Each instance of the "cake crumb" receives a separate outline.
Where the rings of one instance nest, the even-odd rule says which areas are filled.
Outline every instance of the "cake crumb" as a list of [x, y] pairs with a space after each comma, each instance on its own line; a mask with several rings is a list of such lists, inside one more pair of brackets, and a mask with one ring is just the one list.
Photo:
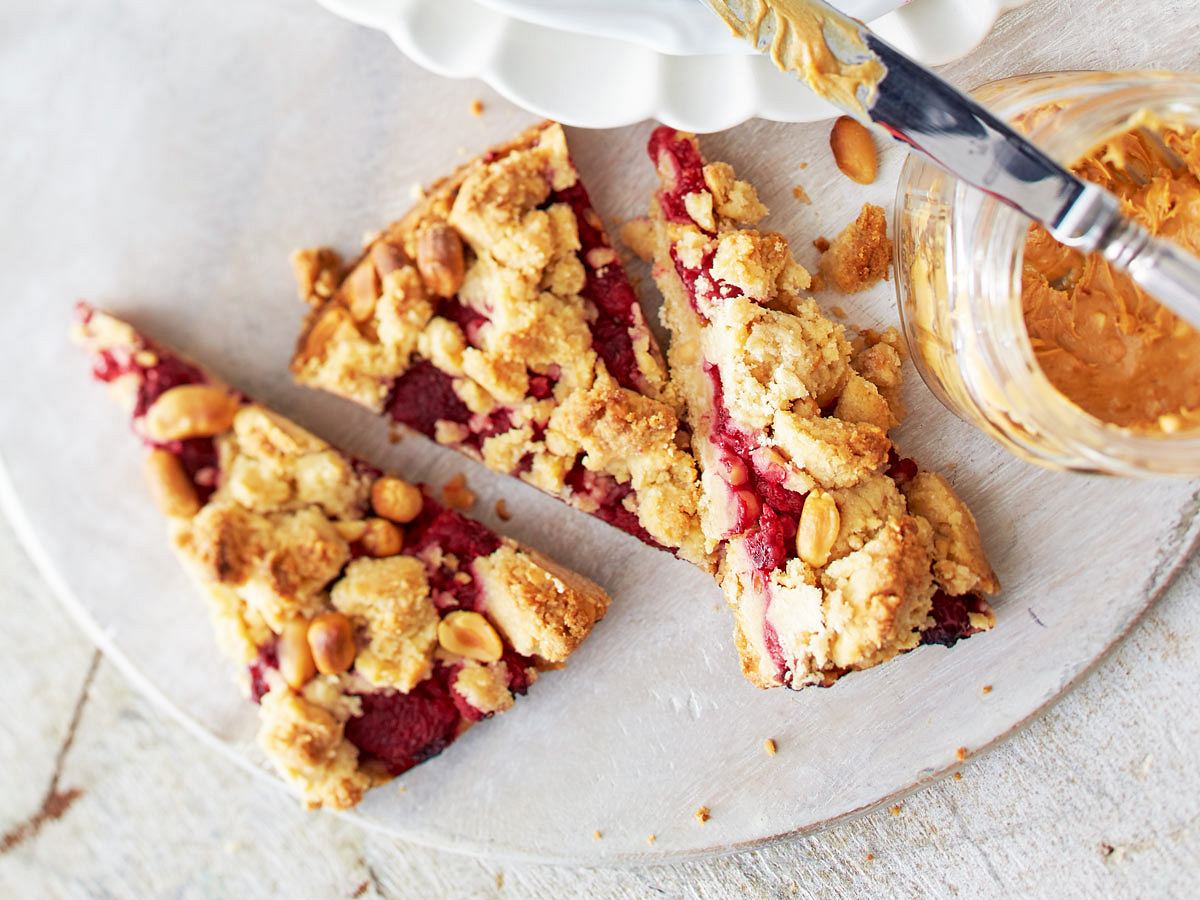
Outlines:
[[815, 249], [822, 253], [826, 252], [830, 246], [829, 240], [823, 236], [818, 236], [812, 243]]
[[652, 833], [647, 836], [647, 844], [652, 845], [656, 842], [657, 838], [656, 834]]
[[351, 898], [360, 898], [366, 893], [370, 886], [370, 882], [364, 880], [358, 885], [350, 895]]
[[624, 223], [619, 230], [620, 241], [642, 261], [650, 261], [654, 253], [654, 235], [653, 226], [648, 217], [643, 216], [632, 219]]
[[871, 861], [875, 860], [875, 856], [873, 853], [869, 852], [866, 855], [866, 861], [870, 862]]
[[795, 199], [801, 203], [810, 204], [812, 202], [811, 198], [802, 185], [796, 184], [793, 188], [792, 192]]
[[836, 318], [843, 319], [847, 318], [847, 314], [844, 308], [839, 305], [836, 305], [831, 308], [831, 312]]
[[702, 825], [708, 821], [711, 817], [710, 809], [706, 806], [702, 805], [695, 811], [694, 816], [697, 821]]
[[819, 273], [813, 273], [810, 277], [810, 291], [816, 293], [824, 291], [826, 287], [826, 283], [824, 277]]
[[801, 161], [798, 165], [799, 169], [803, 170], [808, 168], [809, 163], [805, 161]]
[[890, 807], [889, 811], [892, 816], [900, 816], [902, 808], [900, 804], [896, 804]]
[[955, 754], [957, 760], [961, 762], [965, 760], [967, 756], [967, 749], [961, 746], [956, 749]]
[[467, 487], [466, 477], [460, 472], [447, 481], [442, 491], [444, 502], [453, 509], [460, 510], [470, 509], [474, 504], [476, 499], [475, 494]]
[[763, 744], [765, 752], [770, 756], [775, 756], [777, 752], [777, 745], [773, 738], [768, 738], [764, 740]]
[[402, 430], [398, 428], [389, 428], [387, 435], [387, 440], [390, 445], [394, 445], [398, 444], [403, 440], [404, 434]]
[[603, 833], [598, 829], [593, 831], [593, 839], [599, 840], [603, 838]]
[[887, 235], [886, 214], [881, 207], [866, 203], [855, 220], [830, 243], [820, 259], [820, 270], [834, 287], [842, 293], [856, 293], [869, 288], [888, 277], [888, 270], [892, 260], [892, 247]]
[[961, 781], [963, 777], [961, 771], [954, 773], [954, 779], [958, 781]]
[[481, 117], [485, 110], [485, 106], [482, 100], [475, 98], [469, 103], [469, 111], [472, 116], [477, 117]]
[[410, 199], [414, 201], [419, 201], [425, 199], [426, 195], [424, 187], [418, 182], [415, 182], [410, 185], [409, 192]]
[[496, 501], [495, 508], [495, 513], [499, 519], [506, 522], [512, 520], [512, 512], [508, 509], [506, 501], [504, 498], [500, 498]]
[[981, 691], [983, 695], [987, 695], [991, 693], [994, 687], [990, 684], [986, 684], [982, 687]]

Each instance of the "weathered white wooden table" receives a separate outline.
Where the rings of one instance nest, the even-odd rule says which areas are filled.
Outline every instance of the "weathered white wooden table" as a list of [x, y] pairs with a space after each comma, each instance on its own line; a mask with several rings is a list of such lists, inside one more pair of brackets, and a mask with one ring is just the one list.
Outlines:
[[[0, 864], [0, 897], [88, 896], [288, 897], [645, 896], [1195, 896], [1200, 890], [1200, 622], [1194, 611], [1200, 588], [1200, 564], [1194, 563], [1125, 641], [1080, 688], [1006, 744], [966, 768], [961, 779], [948, 779], [883, 810], [806, 839], [740, 856], [670, 867], [618, 870], [516, 866], [437, 853], [378, 837], [332, 816], [303, 814], [288, 796], [201, 747], [132, 690], [60, 609], [5, 523], [0, 524]], [[946, 71], [962, 85], [1022, 72], [1069, 68], [1200, 67], [1200, 8], [1195, 0], [1040, 0], [1006, 18], [981, 50]], [[149, 2], [74, 4], [44, 0], [9, 0], [0, 10], [0, 113], [9, 146], [0, 159], [40, 179], [54, 176], [38, 166], [39, 150], [53, 143], [54, 83], [32, 96], [19, 74], [31, 59], [51, 54], [70, 79], [72, 43], [83, 32], [98, 43], [122, 28], [144, 26]], [[409, 66], [379, 34], [357, 31], [303, 0], [277, 3], [278, 36], [324, 30], [353, 48], [381, 85]], [[212, 3], [211, 15], [235, 17], [253, 10], [258, 22], [271, 23], [264, 0]], [[500, 103], [479, 85], [463, 84], [462, 95]], [[0, 305], [21, 302], [11, 291], [1, 291]], [[11, 254], [0, 271], [22, 266]], [[217, 48], [197, 46], [189, 52], [218, 54]], [[1096, 564], [1121, 566], [1099, 552]]]

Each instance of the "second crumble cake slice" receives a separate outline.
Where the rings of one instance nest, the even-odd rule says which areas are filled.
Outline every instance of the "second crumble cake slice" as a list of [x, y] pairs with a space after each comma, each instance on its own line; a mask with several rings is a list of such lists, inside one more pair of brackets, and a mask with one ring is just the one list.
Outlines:
[[312, 305], [291, 366], [298, 382], [342, 395], [537, 487], [636, 536], [711, 571], [714, 566], [699, 523], [699, 483], [663, 361], [623, 269], [571, 161], [561, 125], [545, 122], [470, 162], [434, 187], [415, 209], [369, 241], [362, 255], [348, 267], [329, 249], [298, 251], [293, 258], [302, 298]]
[[868, 668], [923, 643], [949, 643], [992, 626], [995, 617], [981, 595], [999, 590], [971, 513], [941, 475], [925, 472], [895, 454], [887, 434], [899, 418], [900, 357], [896, 333], [848, 338], [843, 327], [827, 319], [809, 296], [810, 276], [793, 258], [785, 237], [749, 228], [767, 213], [753, 189], [723, 163], [705, 164], [695, 138], [664, 127], [655, 130], [648, 148], [661, 182], [650, 210], [655, 229], [655, 278], [664, 296], [663, 319], [671, 332], [670, 371], [686, 399], [694, 452], [702, 473], [702, 522], [707, 538], [718, 545], [721, 583], [736, 617], [736, 637], [746, 677], [761, 687], [829, 684], [848, 671]]

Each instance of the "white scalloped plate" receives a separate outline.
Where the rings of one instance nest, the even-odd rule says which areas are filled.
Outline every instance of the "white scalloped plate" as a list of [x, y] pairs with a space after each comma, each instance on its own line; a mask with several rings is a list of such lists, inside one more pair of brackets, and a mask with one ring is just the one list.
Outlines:
[[[483, 5], [520, 20], [564, 31], [578, 32], [640, 44], [663, 53], [675, 55], [733, 54], [746, 55], [756, 52], [749, 44], [733, 36], [720, 20], [703, 7], [702, 0], [477, 0]], [[872, 21], [912, 0], [833, 0], [833, 6], [863, 21]]]
[[[753, 117], [789, 122], [819, 121], [837, 112], [763, 58], [736, 50], [726, 54], [667, 55], [644, 45], [586, 33], [559, 30], [510, 16], [487, 0], [317, 0], [335, 14], [386, 32], [405, 54], [429, 70], [449, 77], [479, 77], [512, 102], [541, 115], [581, 127], [608, 128], [652, 118], [682, 129], [700, 132], [720, 131]], [[916, 0], [871, 24], [889, 42], [925, 64], [940, 65], [966, 54], [986, 36], [1000, 14], [1029, 0]], [[711, 15], [696, 3], [696, 15]]]

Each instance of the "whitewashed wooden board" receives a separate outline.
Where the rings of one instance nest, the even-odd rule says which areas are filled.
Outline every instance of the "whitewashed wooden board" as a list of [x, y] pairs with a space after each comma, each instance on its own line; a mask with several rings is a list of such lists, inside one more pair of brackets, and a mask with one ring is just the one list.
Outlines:
[[[913, 416], [900, 433], [901, 446], [929, 466], [945, 468], [978, 513], [1006, 591], [998, 604], [999, 628], [948, 652], [931, 647], [826, 691], [757, 693], [740, 679], [718, 590], [689, 568], [416, 438], [388, 448], [371, 416], [289, 385], [285, 365], [300, 310], [291, 293], [286, 255], [296, 245], [325, 239], [349, 247], [361, 233], [406, 208], [410, 183], [440, 175], [459, 154], [510, 134], [529, 119], [507, 107], [473, 120], [459, 85], [410, 73], [407, 84], [382, 85], [368, 57], [351, 66], [323, 36], [262, 5], [227, 35], [220, 54], [180, 55], [145, 78], [140, 50], [156, 37], [138, 18], [101, 53], [76, 31], [68, 48], [88, 78], [63, 81], [53, 101], [34, 93], [5, 99], [26, 126], [9, 138], [8, 159], [27, 159], [30, 169], [7, 168], [0, 238], [21, 267], [8, 271], [5, 328], [0, 330], [0, 446], [7, 508], [53, 585], [128, 674], [245, 765], [253, 711], [239, 701], [210, 640], [203, 609], [168, 553], [161, 523], [143, 494], [136, 443], [64, 337], [71, 300], [86, 294], [209, 363], [240, 386], [349, 448], [433, 481], [466, 467], [486, 521], [501, 494], [517, 514], [507, 530], [603, 582], [615, 596], [613, 612], [566, 671], [545, 677], [514, 712], [475, 730], [447, 753], [372, 796], [357, 815], [362, 821], [417, 841], [458, 850], [542, 859], [654, 861], [733, 849], [813, 827], [920, 783], [954, 764], [956, 747], [977, 751], [1025, 720], [1088, 667], [1161, 589], [1197, 532], [1195, 485], [1136, 483], [1051, 475], [1013, 461], [944, 412], [913, 377], [907, 393]], [[768, 224], [796, 239], [802, 261], [813, 262], [810, 239], [840, 226], [866, 198], [886, 203], [900, 160], [889, 153], [876, 191], [851, 188], [829, 163], [824, 131], [754, 123], [708, 141], [710, 154], [735, 162], [777, 210]], [[648, 125], [618, 131], [570, 135], [598, 208], [611, 224], [642, 209], [652, 178], [642, 150]], [[878, 327], [896, 320], [887, 288], [866, 297], [839, 301], [859, 323]], [[266, 19], [277, 39], [270, 57], [252, 52]], [[790, 197], [793, 184], [804, 184], [817, 204], [803, 207]], [[703, 828], [689, 818], [701, 803], [714, 812]], [[762, 754], [764, 737], [779, 741], [778, 757]]]

